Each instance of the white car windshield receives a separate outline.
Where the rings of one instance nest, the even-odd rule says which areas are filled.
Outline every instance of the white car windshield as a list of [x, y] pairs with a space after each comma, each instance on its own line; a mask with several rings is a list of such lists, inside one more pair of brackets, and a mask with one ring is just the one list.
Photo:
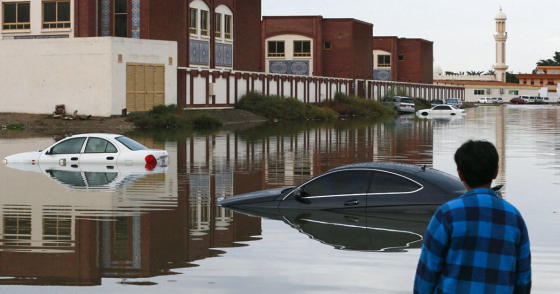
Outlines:
[[143, 150], [147, 150], [148, 148], [137, 142], [127, 137], [121, 136], [122, 137], [118, 137], [115, 139], [124, 145], [128, 148], [133, 151]]

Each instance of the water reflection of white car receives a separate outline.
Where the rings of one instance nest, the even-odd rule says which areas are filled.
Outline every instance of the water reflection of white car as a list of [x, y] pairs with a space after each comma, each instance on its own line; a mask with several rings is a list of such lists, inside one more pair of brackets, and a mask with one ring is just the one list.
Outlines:
[[20, 162], [7, 163], [7, 167], [19, 170], [41, 173], [63, 185], [71, 189], [86, 190], [91, 191], [95, 190], [113, 192], [134, 182], [150, 174], [165, 173], [168, 169], [167, 165], [146, 169], [145, 165], [140, 163], [135, 165], [110, 165], [90, 163], [71, 165], [62, 165], [55, 163], [46, 163], [32, 164]]
[[439, 105], [435, 106], [430, 109], [424, 109], [417, 111], [417, 116], [421, 116], [419, 117], [426, 116], [445, 116], [464, 115], [466, 114], [465, 110], [459, 109], [453, 106], [449, 105]]
[[164, 150], [157, 150], [149, 149], [141, 144], [127, 137], [121, 135], [107, 134], [82, 134], [66, 138], [41, 151], [22, 153], [6, 157], [3, 161], [4, 165], [16, 163], [47, 165], [69, 166], [73, 168], [77, 168], [83, 164], [90, 164], [94, 163], [106, 166], [136, 166], [141, 165], [147, 170], [152, 170], [158, 167], [164, 167], [169, 164], [168, 153]]

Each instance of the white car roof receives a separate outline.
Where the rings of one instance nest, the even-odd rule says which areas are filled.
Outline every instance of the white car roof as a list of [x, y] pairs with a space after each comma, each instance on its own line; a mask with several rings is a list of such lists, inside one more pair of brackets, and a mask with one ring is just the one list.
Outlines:
[[97, 133], [87, 133], [85, 134], [80, 134], [71, 136], [72, 138], [85, 137], [89, 137], [91, 136], [105, 138], [114, 138], [124, 136], [122, 135], [115, 134]]

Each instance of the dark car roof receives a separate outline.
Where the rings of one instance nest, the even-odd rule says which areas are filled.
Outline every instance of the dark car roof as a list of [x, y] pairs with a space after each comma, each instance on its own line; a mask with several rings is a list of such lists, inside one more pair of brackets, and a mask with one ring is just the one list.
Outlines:
[[340, 170], [365, 168], [370, 169], [377, 169], [392, 172], [406, 176], [419, 179], [433, 184], [449, 191], [457, 191], [465, 189], [461, 182], [458, 178], [444, 172], [431, 168], [427, 168], [423, 169], [423, 166], [410, 164], [387, 162], [368, 162], [366, 163], [360, 163], [343, 166], [327, 171], [327, 173]]

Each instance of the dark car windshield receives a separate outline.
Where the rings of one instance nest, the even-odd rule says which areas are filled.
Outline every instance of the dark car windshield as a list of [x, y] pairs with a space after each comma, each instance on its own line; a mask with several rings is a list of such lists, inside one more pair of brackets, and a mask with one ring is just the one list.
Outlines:
[[147, 150], [148, 148], [137, 142], [127, 137], [121, 136], [122, 137], [118, 137], [115, 139], [124, 145], [128, 148], [133, 151], [143, 150]]

